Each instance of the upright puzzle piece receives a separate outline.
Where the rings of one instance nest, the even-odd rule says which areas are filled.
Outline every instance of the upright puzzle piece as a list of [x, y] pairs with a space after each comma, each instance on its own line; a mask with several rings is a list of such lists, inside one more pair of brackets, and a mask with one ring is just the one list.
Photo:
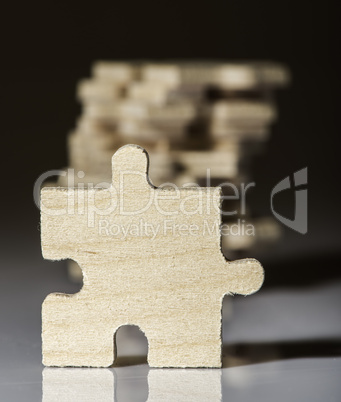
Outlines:
[[41, 226], [42, 248], [44, 258], [55, 260], [71, 258], [82, 267], [84, 284], [80, 292], [72, 295], [55, 293], [48, 296], [42, 305], [42, 319], [43, 363], [48, 366], [87, 366], [100, 367], [110, 366], [115, 359], [114, 336], [120, 326], [130, 324], [138, 325], [147, 337], [149, 345], [148, 361], [151, 367], [221, 367], [221, 312], [223, 296], [228, 293], [251, 294], [259, 289], [263, 281], [263, 270], [258, 261], [251, 259], [228, 262], [222, 254], [220, 246], [220, 188], [155, 188], [148, 180], [148, 156], [145, 150], [135, 145], [129, 145], [119, 149], [113, 157], [113, 175], [111, 188], [43, 188], [41, 195]]

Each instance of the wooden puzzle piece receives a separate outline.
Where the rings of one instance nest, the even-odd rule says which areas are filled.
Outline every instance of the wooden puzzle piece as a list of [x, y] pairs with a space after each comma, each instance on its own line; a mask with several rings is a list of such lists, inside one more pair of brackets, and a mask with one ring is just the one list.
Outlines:
[[151, 367], [221, 367], [221, 318], [222, 300], [225, 294], [236, 294], [248, 295], [258, 290], [263, 283], [263, 268], [254, 258], [228, 262], [221, 252], [220, 219], [221, 189], [200, 187], [190, 188], [156, 188], [148, 181], [148, 157], [145, 149], [130, 144], [119, 149], [113, 157], [112, 186], [108, 188], [43, 188], [41, 194], [41, 234], [43, 258], [54, 260], [70, 258], [82, 267], [84, 284], [80, 292], [72, 295], [55, 293], [47, 296], [42, 307], [42, 339], [43, 363], [48, 366], [110, 366], [115, 359], [114, 334], [121, 325], [137, 325], [146, 335], [149, 345], [148, 361]]
[[264, 87], [268, 88], [284, 86], [288, 83], [290, 77], [287, 70], [280, 65], [275, 63], [260, 63], [255, 62], [235, 63], [195, 62], [193, 63], [180, 62], [168, 64], [145, 64], [141, 66], [141, 77], [143, 81], [162, 83], [173, 89], [180, 86], [204, 86], [213, 85], [223, 89], [236, 91], [247, 90]]
[[135, 79], [138, 72], [138, 68], [134, 63], [128, 62], [115, 62], [101, 61], [97, 61], [93, 66], [92, 70], [94, 78], [104, 81], [122, 85], [124, 87]]
[[117, 84], [112, 82], [108, 82], [104, 80], [86, 79], [88, 80], [81, 80], [78, 85], [77, 90], [77, 98], [86, 104], [89, 103], [98, 103], [111, 102], [116, 101], [122, 97], [122, 90], [121, 86]]
[[227, 125], [240, 124], [251, 125], [268, 124], [272, 123], [276, 117], [276, 112], [274, 106], [268, 102], [258, 101], [225, 100], [217, 102], [211, 107], [211, 117], [213, 121], [218, 121], [226, 124]]

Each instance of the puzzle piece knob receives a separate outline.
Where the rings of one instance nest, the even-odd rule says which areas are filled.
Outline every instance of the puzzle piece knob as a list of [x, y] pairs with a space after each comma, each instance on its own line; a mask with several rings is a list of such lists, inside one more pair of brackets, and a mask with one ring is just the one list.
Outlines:
[[142, 187], [151, 186], [148, 177], [149, 158], [147, 152], [142, 147], [135, 145], [127, 145], [120, 148], [112, 157], [112, 179], [114, 185], [125, 182], [130, 181], [132, 186]]

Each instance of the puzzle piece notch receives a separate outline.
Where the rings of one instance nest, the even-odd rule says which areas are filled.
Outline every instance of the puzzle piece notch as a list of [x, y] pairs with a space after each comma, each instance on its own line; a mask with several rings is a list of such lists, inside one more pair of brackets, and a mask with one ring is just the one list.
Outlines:
[[[76, 213], [80, 205], [75, 205], [75, 214], [49, 215], [46, 206], [52, 206], [58, 211], [66, 208], [69, 197], [78, 193], [110, 197], [112, 189], [83, 190], [55, 188], [42, 189], [42, 246], [44, 257], [52, 259], [72, 258], [81, 266], [84, 276], [84, 285], [81, 291], [75, 295], [51, 294], [44, 300], [42, 312], [43, 361], [45, 365], [62, 366], [110, 366], [114, 361], [113, 335], [121, 325], [137, 325], [145, 333], [149, 343], [148, 362], [153, 367], [221, 367], [221, 317], [222, 297], [227, 293], [251, 294], [259, 289], [263, 280], [262, 266], [254, 259], [227, 262], [220, 249], [220, 233], [205, 233], [199, 231], [199, 236], [182, 236], [178, 233], [158, 233], [155, 237], [130, 235], [125, 238], [100, 236], [99, 228], [101, 216], [95, 218], [93, 228], [88, 225], [88, 210], [82, 214]], [[172, 218], [175, 225], [195, 223], [202, 231], [205, 223], [220, 226], [220, 213], [212, 207], [220, 199], [220, 189], [202, 188], [178, 189], [179, 198], [174, 197], [176, 191], [155, 188], [148, 182], [148, 155], [141, 147], [129, 145], [120, 149], [113, 157], [113, 185], [126, 202], [138, 204], [151, 195], [165, 196], [160, 205], [178, 213]], [[168, 215], [160, 214], [154, 204], [135, 216], [122, 216], [116, 209], [106, 216], [110, 224], [136, 223], [143, 217], [148, 224], [163, 224]], [[188, 196], [189, 204], [202, 195], [204, 214], [191, 214], [181, 213], [181, 204]], [[91, 207], [95, 198], [89, 196], [87, 207]], [[126, 173], [124, 180], [122, 185], [122, 172]]]

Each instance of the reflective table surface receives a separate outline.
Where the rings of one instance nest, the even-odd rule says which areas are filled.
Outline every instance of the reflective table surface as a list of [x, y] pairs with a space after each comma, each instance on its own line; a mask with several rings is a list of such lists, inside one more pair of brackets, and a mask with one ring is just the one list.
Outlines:
[[225, 297], [223, 309], [223, 369], [152, 369], [146, 364], [147, 342], [135, 327], [124, 327], [117, 333], [118, 358], [115, 367], [107, 369], [81, 368], [44, 368], [41, 362], [40, 311], [42, 301], [49, 292], [59, 291], [75, 293], [80, 287], [67, 279], [65, 262], [55, 263], [43, 262], [38, 258], [28, 266], [23, 262], [15, 265], [5, 262], [1, 270], [0, 293], [0, 401], [7, 401], [177, 401], [323, 401], [334, 402], [341, 401], [341, 283], [336, 281], [303, 288], [265, 289], [249, 297]]

